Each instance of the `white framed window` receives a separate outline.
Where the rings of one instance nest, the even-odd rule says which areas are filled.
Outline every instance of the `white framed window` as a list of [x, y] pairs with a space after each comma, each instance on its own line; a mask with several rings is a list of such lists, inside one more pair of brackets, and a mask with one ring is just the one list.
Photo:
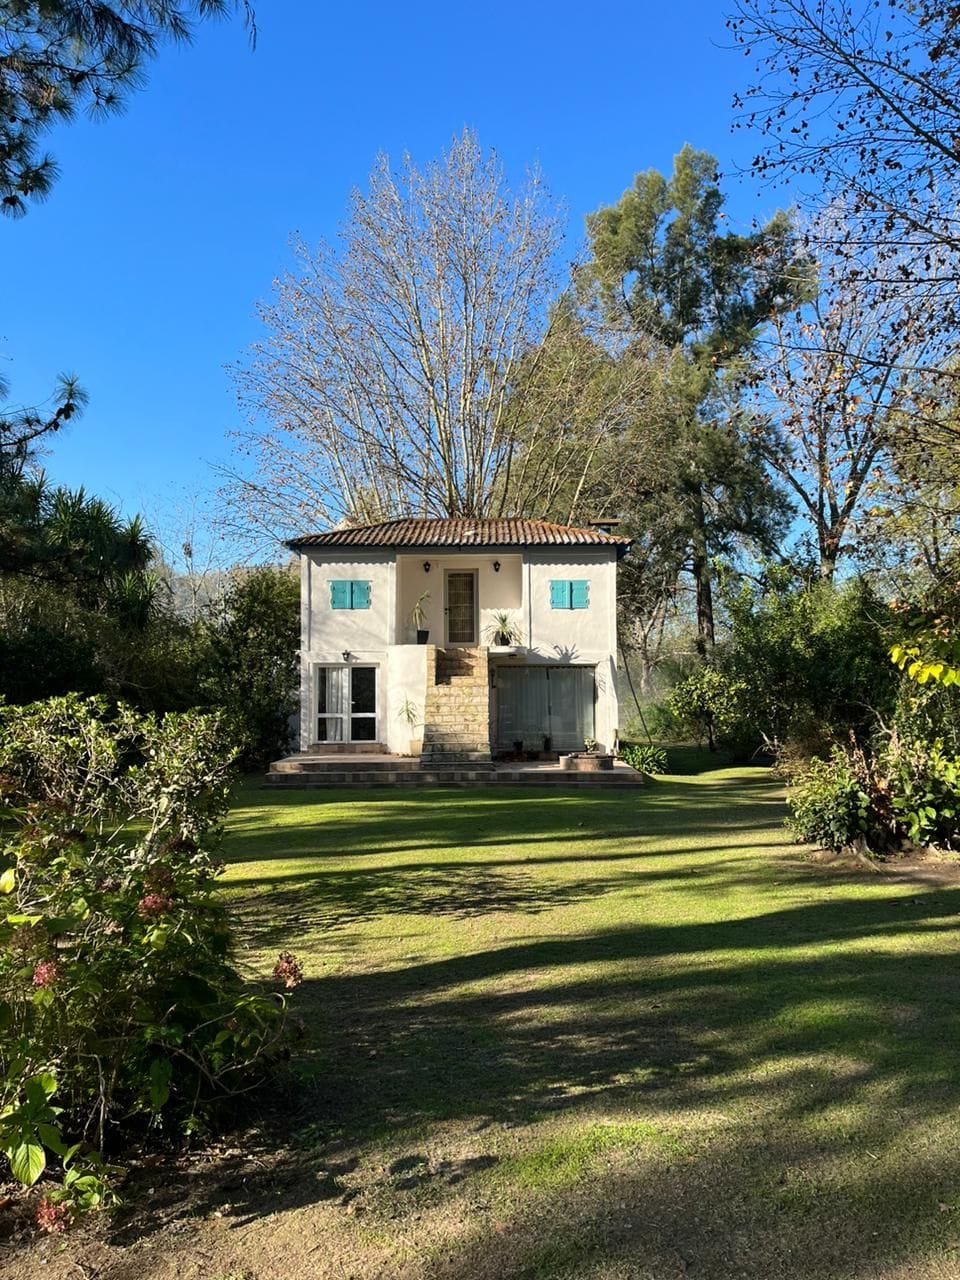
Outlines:
[[358, 664], [323, 664], [316, 667], [316, 742], [321, 743], [378, 742], [378, 669], [376, 665]]

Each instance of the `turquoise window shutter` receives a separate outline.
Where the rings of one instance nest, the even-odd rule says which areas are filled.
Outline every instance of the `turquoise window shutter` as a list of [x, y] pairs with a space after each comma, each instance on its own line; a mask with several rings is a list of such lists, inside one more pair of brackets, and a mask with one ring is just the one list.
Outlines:
[[355, 609], [369, 609], [371, 598], [371, 586], [369, 581], [355, 580], [352, 584], [352, 607]]
[[349, 580], [332, 580], [330, 584], [331, 590], [331, 605], [332, 609], [351, 609], [351, 584]]
[[589, 607], [589, 581], [585, 580], [575, 580], [570, 583], [571, 589], [571, 603], [570, 607], [573, 609], [585, 609]]
[[553, 609], [564, 609], [570, 607], [570, 583], [566, 581], [552, 580], [550, 583], [550, 607]]

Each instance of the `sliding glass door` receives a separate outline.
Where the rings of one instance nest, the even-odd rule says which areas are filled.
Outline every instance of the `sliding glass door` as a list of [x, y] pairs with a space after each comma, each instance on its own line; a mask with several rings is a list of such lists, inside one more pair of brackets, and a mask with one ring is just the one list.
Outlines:
[[511, 749], [516, 742], [522, 742], [526, 749], [543, 749], [545, 739], [549, 738], [552, 751], [582, 750], [586, 738], [594, 735], [594, 707], [595, 671], [591, 666], [552, 666], [502, 667], [496, 670], [495, 683], [497, 710], [497, 746], [503, 750]]

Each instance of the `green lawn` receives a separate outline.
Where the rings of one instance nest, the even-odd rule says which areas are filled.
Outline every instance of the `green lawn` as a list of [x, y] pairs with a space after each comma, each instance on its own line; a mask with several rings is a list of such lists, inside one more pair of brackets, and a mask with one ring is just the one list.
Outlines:
[[[281, 1214], [289, 1237], [320, 1241], [297, 1262], [297, 1275], [476, 1280], [498, 1277], [664, 1280], [671, 1277], [821, 1280], [960, 1276], [960, 991], [956, 921], [960, 892], [872, 873], [843, 873], [806, 862], [784, 833], [782, 793], [764, 770], [739, 768], [657, 780], [644, 793], [561, 795], [533, 790], [241, 793], [229, 825], [227, 886], [242, 921], [250, 961], [265, 972], [280, 948], [294, 950], [308, 974], [294, 1001], [308, 1028], [296, 1068], [305, 1082], [294, 1131], [301, 1163], [296, 1201]], [[273, 1266], [286, 1256], [280, 1232]]]

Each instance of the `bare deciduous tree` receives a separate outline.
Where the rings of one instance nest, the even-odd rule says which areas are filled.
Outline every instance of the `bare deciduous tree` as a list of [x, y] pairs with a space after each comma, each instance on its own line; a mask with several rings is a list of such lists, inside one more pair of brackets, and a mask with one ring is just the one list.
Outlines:
[[[782, 171], [815, 176], [831, 196], [846, 199], [862, 218], [861, 243], [881, 252], [911, 242], [919, 248], [960, 250], [960, 147], [960, 19], [956, 5], [938, 0], [743, 0], [733, 0], [728, 26], [738, 44], [756, 59], [757, 78], [736, 103], [744, 109], [738, 123], [759, 129], [766, 143], [753, 162], [755, 171], [773, 176]], [[957, 314], [956, 275], [936, 280], [941, 298]], [[923, 254], [913, 264], [919, 280], [924, 276]]]
[[[586, 352], [567, 342], [567, 363], [551, 354], [550, 332], [557, 314], [560, 219], [536, 173], [518, 193], [508, 189], [496, 155], [483, 153], [475, 136], [466, 131], [439, 160], [419, 170], [408, 156], [396, 174], [385, 157], [377, 161], [367, 193], [356, 192], [338, 248], [297, 246], [298, 268], [278, 283], [275, 299], [260, 310], [268, 332], [238, 376], [241, 398], [254, 420], [238, 442], [254, 465], [232, 477], [231, 499], [243, 518], [275, 533], [346, 520], [375, 521], [399, 515], [452, 516], [494, 515], [546, 503], [551, 493], [550, 467], [565, 474], [574, 463], [569, 432], [600, 433], [607, 413], [623, 412], [623, 383], [581, 423], [571, 407], [585, 381]], [[537, 477], [524, 472], [518, 461], [534, 441]]]
[[821, 263], [821, 291], [811, 304], [772, 319], [772, 336], [762, 342], [756, 376], [757, 442], [773, 474], [782, 482], [808, 528], [821, 575], [832, 578], [841, 557], [857, 552], [857, 534], [869, 503], [889, 481], [891, 445], [906, 439], [922, 419], [932, 373], [921, 376], [919, 370], [938, 367], [943, 357], [945, 333], [928, 323], [924, 308], [914, 308], [885, 285], [886, 272], [897, 267], [897, 257], [885, 254], [883, 266], [874, 272], [862, 259], [857, 269], [846, 254], [832, 252], [830, 246], [842, 240], [844, 224], [853, 239], [863, 230], [860, 219], [842, 220], [834, 207], [814, 224], [808, 240], [826, 247]]

